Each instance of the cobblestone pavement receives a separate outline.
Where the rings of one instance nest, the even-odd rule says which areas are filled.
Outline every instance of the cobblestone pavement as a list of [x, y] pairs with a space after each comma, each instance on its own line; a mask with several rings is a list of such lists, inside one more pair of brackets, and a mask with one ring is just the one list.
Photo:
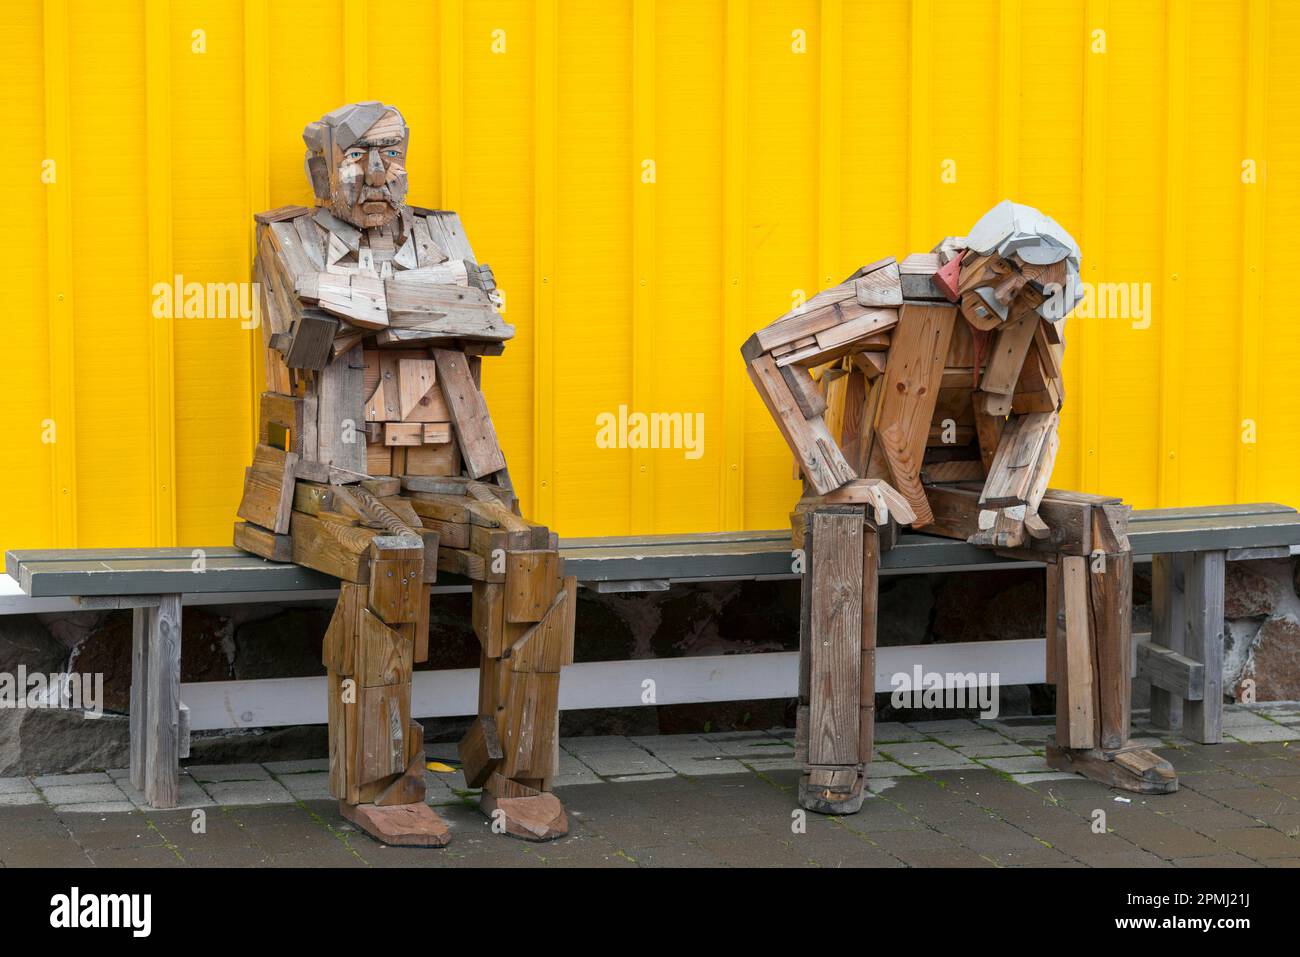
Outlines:
[[[452, 844], [442, 850], [382, 847], [344, 822], [328, 795], [324, 760], [188, 767], [182, 775], [181, 808], [148, 810], [122, 770], [29, 778], [0, 778], [0, 862], [5, 866], [595, 866], [1300, 866], [1300, 704], [1227, 709], [1223, 745], [1200, 746], [1135, 721], [1134, 737], [1173, 761], [1183, 784], [1176, 794], [1145, 797], [1107, 789], [1079, 777], [1046, 769], [1042, 747], [1052, 728], [1051, 719], [963, 720], [877, 725], [877, 754], [869, 769], [871, 796], [857, 816], [830, 818], [796, 812], [792, 730], [646, 737], [583, 737], [563, 740], [557, 791], [570, 814], [570, 836], [542, 846], [491, 833], [460, 773], [428, 772], [429, 801], [452, 827]], [[454, 745], [430, 745], [430, 760], [454, 758]]]

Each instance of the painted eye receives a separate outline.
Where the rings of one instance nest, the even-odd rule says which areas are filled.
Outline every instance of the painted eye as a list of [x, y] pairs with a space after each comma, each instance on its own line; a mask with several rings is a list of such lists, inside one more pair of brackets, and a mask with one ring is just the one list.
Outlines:
[[385, 153], [390, 157], [396, 157], [400, 154], [395, 150], [390, 150]]
[[361, 158], [363, 154], [359, 151], [352, 151], [348, 153], [348, 158], [354, 160]]

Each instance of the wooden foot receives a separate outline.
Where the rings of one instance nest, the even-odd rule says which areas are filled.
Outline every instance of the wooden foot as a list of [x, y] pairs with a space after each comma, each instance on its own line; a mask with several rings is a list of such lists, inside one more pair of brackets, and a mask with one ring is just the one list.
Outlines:
[[799, 783], [798, 798], [800, 806], [816, 813], [839, 816], [858, 813], [864, 800], [864, 779], [861, 770], [856, 768], [844, 768], [833, 771], [813, 770], [802, 775]]
[[445, 822], [427, 805], [423, 803], [398, 805], [382, 807], [371, 804], [352, 805], [340, 800], [340, 812], [343, 816], [372, 837], [385, 844], [396, 846], [437, 847], [445, 846], [450, 841], [450, 831]]
[[481, 793], [480, 808], [494, 823], [500, 820], [504, 826], [506, 834], [526, 840], [541, 842], [565, 836], [568, 832], [567, 816], [558, 798], [552, 793], [544, 792], [522, 797], [498, 797], [485, 790]]
[[1178, 790], [1178, 776], [1172, 765], [1149, 750], [1133, 747], [1112, 750], [1059, 748], [1054, 743], [1047, 746], [1046, 761], [1049, 767], [1058, 770], [1075, 772], [1109, 787], [1147, 794], [1172, 793]]

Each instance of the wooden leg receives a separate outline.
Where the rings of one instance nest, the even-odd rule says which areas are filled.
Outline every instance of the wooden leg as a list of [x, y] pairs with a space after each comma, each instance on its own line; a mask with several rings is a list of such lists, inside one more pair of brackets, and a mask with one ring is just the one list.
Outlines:
[[[1185, 623], [1183, 615], [1185, 607], [1184, 588], [1184, 555], [1174, 553], [1153, 555], [1151, 572], [1152, 592], [1152, 622], [1151, 641], [1153, 645], [1170, 649], [1180, 655], [1184, 653]], [[1183, 719], [1183, 700], [1165, 689], [1150, 685], [1150, 713], [1152, 724], [1159, 728], [1176, 729], [1181, 727]]]
[[1186, 627], [1185, 656], [1204, 665], [1204, 695], [1201, 700], [1184, 702], [1183, 734], [1191, 740], [1206, 744], [1222, 741], [1221, 718], [1222, 709], [1223, 621], [1225, 566], [1226, 552], [1195, 552], [1188, 557], [1186, 567]]
[[876, 656], [878, 605], [878, 575], [880, 548], [879, 536], [875, 527], [869, 521], [864, 525], [861, 600], [861, 650], [859, 699], [860, 715], [858, 738], [858, 762], [865, 767], [872, 760], [874, 741], [875, 660]]
[[172, 808], [177, 804], [179, 791], [179, 705], [181, 638], [181, 607], [179, 595], [162, 595], [158, 607], [147, 610], [147, 674], [145, 687], [144, 782], [143, 792], [149, 805], [156, 808]]
[[375, 839], [390, 845], [437, 847], [447, 844], [451, 836], [446, 823], [425, 803], [423, 727], [410, 718], [411, 678], [418, 643], [416, 629], [427, 626], [428, 587], [423, 581], [424, 542], [408, 536], [377, 537], [369, 543], [369, 581], [340, 583], [340, 596], [323, 643], [323, 658], [329, 677], [330, 793], [339, 799], [341, 814]]
[[[807, 540], [810, 544], [804, 581], [805, 628], [801, 635], [801, 663], [806, 661], [806, 676], [799, 682], [808, 695], [801, 728], [796, 731], [805, 744], [799, 751], [807, 755], [799, 788], [801, 806], [820, 813], [845, 814], [857, 812], [863, 799], [862, 731], [867, 730], [867, 760], [873, 721], [863, 719], [864, 680], [874, 689], [876, 543], [864, 542], [865, 510], [860, 506], [826, 506], [815, 509], [808, 517]], [[871, 679], [863, 678], [864, 651], [871, 652]], [[864, 620], [864, 597], [869, 590], [873, 600]]]
[[1111, 517], [1094, 511], [1096, 541], [1107, 540], [1110, 550], [1085, 557], [1063, 556], [1058, 560], [1063, 571], [1059, 592], [1066, 619], [1064, 655], [1058, 653], [1055, 662], [1058, 703], [1057, 739], [1047, 747], [1047, 764], [1053, 768], [1077, 772], [1106, 785], [1140, 793], [1167, 793], [1177, 790], [1178, 778], [1170, 763], [1152, 752], [1129, 743], [1131, 703], [1131, 556], [1122, 525], [1101, 528]]
[[549, 791], [558, 766], [558, 701], [561, 666], [571, 663], [576, 600], [576, 579], [562, 577], [559, 551], [548, 548], [504, 552], [505, 582], [476, 584], [473, 594], [473, 622], [482, 646], [479, 717], [461, 743], [460, 752], [468, 784], [482, 787], [480, 807], [503, 833], [526, 840], [547, 841], [568, 834], [568, 818], [558, 798]]
[[149, 642], [148, 631], [152, 608], [138, 607], [133, 610], [133, 634], [129, 716], [129, 769], [132, 786], [141, 794], [145, 794], [147, 719], [149, 668]]
[[1098, 709], [1098, 739], [1100, 748], [1110, 750], [1123, 747], [1128, 740], [1131, 723], [1132, 655], [1131, 625], [1132, 615], [1132, 561], [1130, 552], [1105, 555], [1103, 571], [1090, 571], [1089, 592], [1097, 667]]

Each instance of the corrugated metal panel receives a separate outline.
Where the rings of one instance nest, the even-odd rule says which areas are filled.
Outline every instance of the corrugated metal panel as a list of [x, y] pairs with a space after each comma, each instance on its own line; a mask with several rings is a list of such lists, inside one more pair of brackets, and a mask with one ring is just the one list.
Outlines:
[[[410, 165], [414, 201], [460, 209], [478, 254], [494, 265], [518, 334], [503, 357], [485, 363], [486, 390], [526, 509], [568, 535], [780, 527], [797, 492], [788, 454], [744, 377], [737, 349], [747, 333], [866, 260], [928, 248], [1006, 194], [1049, 210], [1082, 242], [1087, 280], [1151, 286], [1150, 318], [1075, 318], [1068, 324], [1067, 405], [1055, 485], [1120, 494], [1139, 507], [1300, 498], [1300, 343], [1287, 289], [1300, 197], [1300, 6], [1263, 0], [1226, 3], [982, 0], [451, 0], [421, 5], [395, 0], [260, 0], [215, 4], [198, 0], [8, 0], [0, 10], [0, 77], [7, 92], [13, 221], [24, 237], [6, 286], [10, 439], [0, 543], [7, 547], [225, 542], [250, 448], [260, 361], [253, 336], [234, 319], [153, 319], [153, 283], [246, 281], [253, 210], [311, 199], [302, 171], [301, 126], [347, 99], [380, 98], [400, 105], [414, 129]], [[703, 453], [599, 448], [595, 417], [620, 409], [704, 414]]]

